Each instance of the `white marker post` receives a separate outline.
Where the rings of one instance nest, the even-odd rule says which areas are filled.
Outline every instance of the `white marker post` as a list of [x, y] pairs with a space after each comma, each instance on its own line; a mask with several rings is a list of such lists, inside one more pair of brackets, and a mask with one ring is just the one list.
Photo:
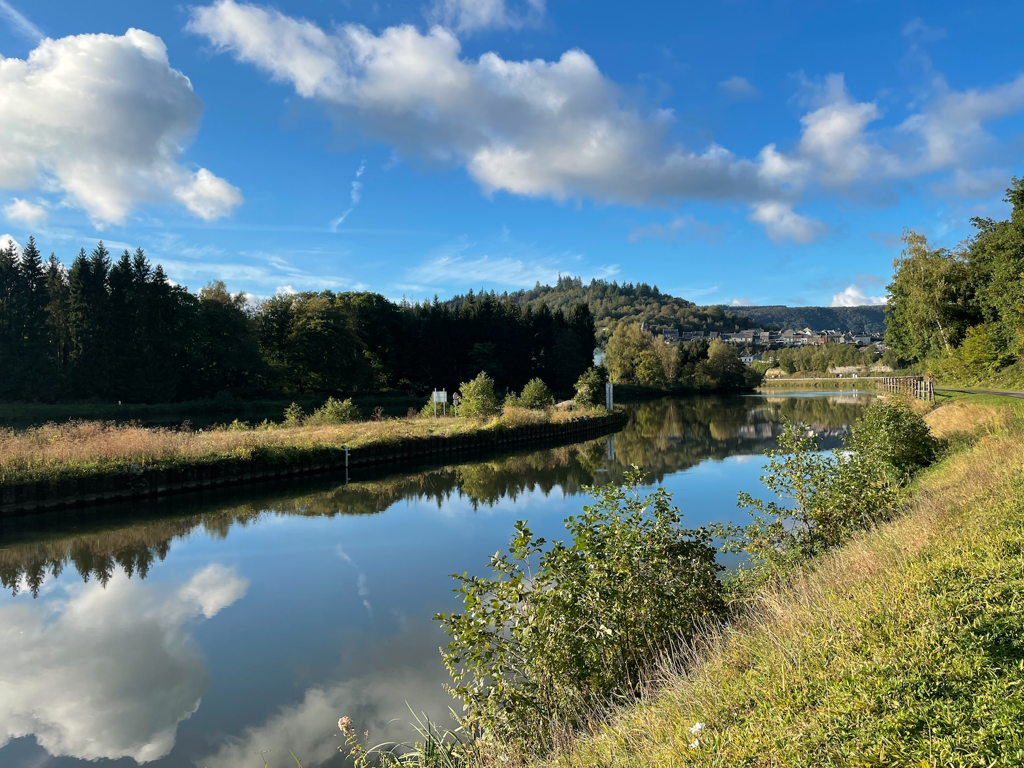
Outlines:
[[613, 384], [607, 381], [605, 390], [606, 398], [606, 407], [609, 411], [613, 410]]

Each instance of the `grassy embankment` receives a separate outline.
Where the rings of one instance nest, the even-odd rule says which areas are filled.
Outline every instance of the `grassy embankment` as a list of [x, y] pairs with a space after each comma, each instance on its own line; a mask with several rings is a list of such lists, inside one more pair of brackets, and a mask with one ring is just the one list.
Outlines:
[[[906, 514], [805, 567], [796, 577], [751, 601], [743, 618], [697, 649], [685, 665], [665, 673], [648, 701], [628, 708], [550, 762], [558, 766], [995, 766], [1024, 764], [1024, 534], [1024, 445], [1021, 406], [1007, 399], [979, 401], [951, 400], [927, 416], [932, 432], [965, 448], [923, 473], [912, 487], [912, 504]], [[706, 726], [697, 737], [691, 730], [697, 722]]]
[[70, 479], [112, 473], [170, 469], [235, 460], [260, 459], [285, 462], [326, 448], [358, 448], [371, 445], [396, 445], [406, 440], [436, 437], [457, 437], [501, 432], [517, 426], [558, 423], [583, 416], [604, 415], [605, 409], [574, 410], [506, 408], [502, 414], [488, 419], [407, 417], [345, 423], [336, 425], [259, 428], [222, 427], [209, 430], [154, 428], [98, 422], [74, 422], [61, 425], [51, 424], [20, 431], [0, 429], [0, 486], [35, 481], [57, 482]]
[[[247, 400], [228, 398], [169, 403], [141, 404], [119, 404], [94, 401], [49, 404], [45, 403], [8, 402], [0, 403], [0, 427], [24, 429], [48, 423], [63, 423], [80, 420], [139, 424], [154, 427], [174, 427], [188, 420], [194, 429], [204, 428], [237, 420], [258, 423], [268, 419], [279, 419], [281, 414], [293, 400]], [[419, 409], [425, 399], [400, 395], [368, 395], [353, 398], [354, 405], [367, 415], [381, 407], [385, 416], [402, 416], [411, 407]], [[304, 411], [310, 412], [324, 403], [322, 398], [299, 397], [295, 401]]]

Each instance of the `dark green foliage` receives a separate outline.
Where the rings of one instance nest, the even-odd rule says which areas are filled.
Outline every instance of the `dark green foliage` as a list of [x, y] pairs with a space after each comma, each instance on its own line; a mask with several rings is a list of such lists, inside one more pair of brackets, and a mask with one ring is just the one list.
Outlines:
[[723, 614], [725, 606], [711, 536], [705, 529], [681, 529], [679, 510], [671, 506], [671, 496], [662, 487], [643, 498], [638, 490], [644, 476], [634, 467], [626, 476], [624, 485], [589, 489], [594, 502], [564, 522], [572, 541], [550, 544], [534, 536], [524, 522], [518, 522], [508, 553], [496, 553], [489, 562], [494, 578], [456, 576], [466, 613], [437, 616], [451, 640], [442, 654], [453, 679], [452, 693], [465, 703], [467, 723], [533, 754], [548, 750], [570, 732], [584, 725], [589, 717], [621, 696], [636, 695], [657, 660]]
[[576, 380], [592, 363], [595, 330], [589, 308], [579, 303], [536, 310], [487, 295], [463, 297], [458, 303], [396, 304], [375, 293], [311, 292], [276, 296], [254, 305], [242, 294], [230, 294], [222, 282], [212, 282], [197, 294], [170, 284], [160, 265], [152, 267], [142, 250], [123, 253], [113, 261], [102, 242], [88, 255], [83, 248], [67, 271], [53, 255], [44, 266], [34, 240], [29, 240], [20, 259], [14, 248], [0, 243], [0, 365], [8, 374], [0, 380], [0, 398], [8, 400], [166, 402], [229, 396], [306, 398], [392, 392], [422, 395], [434, 388], [454, 391], [458, 384], [485, 370], [498, 390], [517, 390], [540, 376], [557, 392], [570, 393]]
[[[657, 286], [593, 280], [587, 285], [578, 277], [563, 276], [559, 278], [555, 286], [542, 286], [538, 283], [533, 289], [503, 294], [499, 297], [493, 293], [479, 295], [503, 303], [507, 301], [535, 312], [541, 311], [541, 306], [554, 313], [564, 311], [568, 313], [572, 327], [580, 329], [579, 340], [594, 347], [594, 325], [601, 339], [608, 339], [620, 324], [645, 324], [657, 332], [664, 328], [676, 328], [681, 330], [736, 331], [755, 325], [746, 318], [735, 315], [718, 306], [702, 308], [686, 300], [660, 292]], [[464, 302], [478, 300], [471, 291], [467, 296], [456, 296], [449, 303], [460, 308]], [[586, 307], [586, 317], [573, 320], [574, 307]], [[592, 328], [588, 338], [581, 332], [588, 323]]]
[[904, 403], [875, 400], [865, 411], [863, 415], [853, 426], [849, 447], [864, 460], [883, 467], [897, 478], [903, 478], [912, 474], [935, 461], [938, 445], [923, 418]]
[[525, 385], [516, 403], [522, 407], [532, 409], [542, 409], [554, 404], [554, 399], [546, 384], [539, 378], [535, 378]]
[[744, 306], [742, 310], [743, 315], [757, 324], [782, 330], [789, 329], [798, 330], [808, 327], [815, 331], [832, 329], [857, 333], [884, 334], [886, 326], [884, 306], [824, 307], [750, 306]]
[[894, 264], [896, 272], [890, 287], [886, 344], [904, 362], [926, 364], [929, 369], [945, 378], [978, 384], [994, 378], [1002, 369], [1024, 360], [1024, 217], [1024, 179], [1014, 178], [1004, 200], [1012, 205], [1011, 219], [997, 222], [987, 218], [971, 219], [977, 231], [975, 236], [952, 251], [930, 248], [924, 237], [911, 232], [904, 233], [905, 251]]

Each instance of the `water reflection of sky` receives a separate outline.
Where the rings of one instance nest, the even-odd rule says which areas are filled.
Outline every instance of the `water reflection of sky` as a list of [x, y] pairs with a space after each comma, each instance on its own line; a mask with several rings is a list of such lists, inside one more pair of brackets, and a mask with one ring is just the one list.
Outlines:
[[[270, 765], [287, 766], [291, 749], [308, 765], [337, 760], [337, 718], [346, 714], [378, 740], [411, 735], [388, 721], [410, 718], [406, 705], [441, 717], [452, 703], [440, 686], [446, 680], [437, 649], [446, 640], [430, 617], [457, 608], [448, 573], [482, 571], [488, 555], [507, 546], [514, 520], [527, 519], [535, 532], [550, 539], [563, 536], [562, 518], [577, 511], [584, 499], [556, 487], [547, 495], [538, 488], [482, 505], [458, 490], [439, 505], [435, 498], [408, 498], [395, 502], [383, 514], [312, 516], [264, 514], [253, 522], [233, 522], [224, 535], [199, 528], [173, 540], [164, 559], [152, 566], [146, 579], [129, 578], [116, 568], [106, 585], [83, 580], [71, 565], [46, 579], [36, 598], [27, 591], [0, 597], [0, 745], [0, 765], [61, 766], [99, 760], [106, 765], [202, 766], [232, 768], [260, 765], [256, 751], [270, 749]], [[759, 493], [763, 461], [753, 442], [747, 452], [704, 461], [675, 472], [665, 463], [662, 483], [674, 496], [688, 527], [737, 519], [736, 492]], [[592, 473], [598, 482], [620, 471], [607, 461], [607, 443], [600, 443], [588, 459], [616, 471]], [[737, 435], [736, 416], [725, 420], [730, 435]], [[673, 432], [674, 426], [649, 438], [652, 443]]]

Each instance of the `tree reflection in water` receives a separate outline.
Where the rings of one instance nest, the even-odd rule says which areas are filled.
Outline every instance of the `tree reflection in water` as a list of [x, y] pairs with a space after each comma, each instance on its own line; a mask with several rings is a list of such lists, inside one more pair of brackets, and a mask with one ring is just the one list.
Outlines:
[[226, 539], [233, 527], [253, 525], [272, 515], [323, 517], [379, 514], [401, 500], [431, 500], [441, 507], [455, 495], [469, 499], [475, 509], [539, 491], [546, 496], [556, 489], [566, 496], [579, 495], [585, 485], [619, 482], [625, 469], [635, 463], [649, 472], [648, 483], [660, 483], [668, 475], [685, 470], [708, 459], [755, 454], [774, 447], [784, 419], [804, 423], [820, 438], [821, 448], [837, 448], [849, 425], [859, 416], [870, 397], [863, 395], [836, 395], [825, 397], [711, 397], [669, 398], [627, 406], [631, 417], [627, 426], [613, 437], [478, 462], [445, 466], [301, 494], [233, 491], [234, 496], [249, 495], [243, 504], [164, 500], [143, 503], [116, 511], [98, 510], [91, 513], [63, 513], [5, 521], [0, 540], [0, 585], [14, 594], [24, 590], [36, 595], [48, 576], [55, 578], [70, 566], [86, 581], [95, 580], [105, 586], [118, 571], [145, 579], [154, 563], [165, 559], [174, 541], [201, 531], [217, 539]]

